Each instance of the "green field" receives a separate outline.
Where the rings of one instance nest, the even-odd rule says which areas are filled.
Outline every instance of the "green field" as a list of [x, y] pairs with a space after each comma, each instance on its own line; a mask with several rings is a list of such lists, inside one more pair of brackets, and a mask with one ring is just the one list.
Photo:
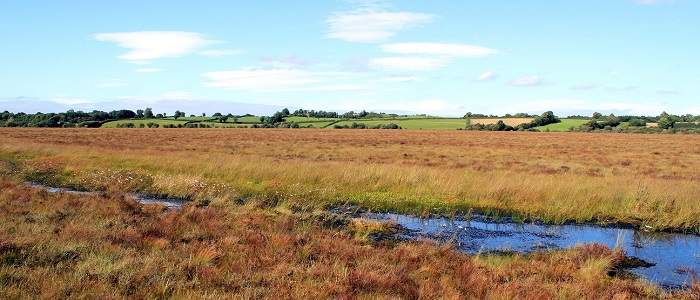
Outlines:
[[556, 123], [538, 127], [535, 128], [541, 131], [551, 131], [558, 132], [569, 131], [571, 127], [578, 127], [589, 121], [584, 119], [562, 119], [560, 123]]
[[[236, 118], [237, 123], [248, 123], [253, 124], [260, 123], [260, 117], [258, 116], [242, 116], [244, 117], [240, 117]], [[228, 119], [227, 122], [232, 122], [232, 119]]]
[[[180, 117], [176, 119], [179, 121], [194, 121], [198, 122], [205, 121], [209, 121], [217, 119], [218, 118], [212, 117], [208, 117], [197, 116], [193, 117]], [[169, 118], [164, 118], [167, 120], [176, 120], [172, 117], [167, 117]]]
[[286, 122], [307, 123], [326, 122], [331, 122], [339, 120], [338, 118], [324, 118], [306, 117], [294, 116], [290, 116], [286, 118], [285, 119]]
[[194, 124], [204, 124], [208, 125], [212, 127], [219, 128], [231, 128], [244, 127], [248, 127], [248, 124], [240, 124], [230, 123], [210, 122], [198, 122]]
[[188, 122], [183, 120], [163, 119], [128, 119], [122, 120], [112, 121], [105, 123], [100, 128], [116, 128], [120, 124], [133, 123], [137, 128], [141, 124], [155, 123], [160, 125], [161, 127], [168, 124], [172, 124], [175, 125], [180, 124], [184, 125]]
[[374, 126], [376, 125], [393, 123], [398, 125], [405, 129], [451, 129], [466, 128], [466, 120], [460, 118], [449, 119], [451, 118], [426, 118], [424, 119], [384, 119], [362, 120], [364, 119], [341, 121], [336, 124], [342, 126], [346, 125], [350, 126], [353, 123], [362, 123], [369, 126]]

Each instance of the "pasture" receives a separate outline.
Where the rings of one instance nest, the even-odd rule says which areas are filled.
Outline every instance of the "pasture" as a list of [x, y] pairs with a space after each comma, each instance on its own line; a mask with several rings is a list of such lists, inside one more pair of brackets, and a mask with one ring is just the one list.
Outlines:
[[548, 131], [559, 132], [570, 131], [571, 128], [577, 128], [590, 120], [583, 119], [561, 119], [561, 123], [557, 123], [549, 124], [544, 126], [534, 127], [541, 131]]
[[165, 125], [179, 125], [177, 124], [184, 125], [189, 121], [178, 119], [179, 120], [169, 119], [162, 119], [154, 118], [152, 119], [129, 119], [113, 121], [107, 122], [101, 125], [102, 128], [116, 128], [118, 125], [123, 124], [131, 123], [138, 127], [142, 124], [145, 125], [149, 123], [153, 123], [157, 124], [161, 127]]

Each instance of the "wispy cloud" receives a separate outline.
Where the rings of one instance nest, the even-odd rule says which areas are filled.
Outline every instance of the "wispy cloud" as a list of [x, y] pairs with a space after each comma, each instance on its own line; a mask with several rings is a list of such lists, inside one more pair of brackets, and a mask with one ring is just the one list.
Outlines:
[[542, 78], [538, 76], [534, 75], [528, 75], [530, 76], [526, 76], [515, 79], [507, 83], [510, 84], [508, 85], [519, 87], [530, 87], [539, 86], [543, 84], [544, 82]]
[[445, 43], [394, 43], [392, 44], [386, 44], [381, 46], [382, 50], [386, 52], [398, 54], [412, 54], [435, 55], [459, 57], [482, 57], [492, 55], [499, 52], [496, 50], [480, 46], [463, 44]]
[[598, 88], [598, 86], [594, 84], [584, 83], [586, 84], [580, 84], [572, 86], [570, 89], [574, 91], [589, 91]]
[[494, 71], [486, 71], [479, 75], [476, 79], [478, 81], [489, 81], [494, 79], [498, 76], [497, 75]]
[[147, 63], [153, 60], [164, 58], [180, 57], [195, 52], [210, 42], [203, 37], [200, 33], [192, 32], [170, 31], [140, 31], [136, 32], [126, 32], [104, 33], [95, 34], [95, 39], [99, 41], [112, 42], [123, 48], [130, 50], [119, 56], [119, 58], [136, 63]]
[[393, 12], [378, 10], [374, 8], [336, 13], [328, 17], [326, 21], [329, 27], [326, 37], [343, 40], [349, 42], [368, 43], [381, 42], [397, 34], [399, 31], [431, 22], [434, 17], [430, 14], [411, 12]]
[[441, 58], [423, 57], [416, 57], [401, 56], [397, 57], [386, 57], [370, 59], [368, 65], [373, 68], [396, 70], [423, 71], [434, 70], [440, 68], [446, 65], [447, 61]]

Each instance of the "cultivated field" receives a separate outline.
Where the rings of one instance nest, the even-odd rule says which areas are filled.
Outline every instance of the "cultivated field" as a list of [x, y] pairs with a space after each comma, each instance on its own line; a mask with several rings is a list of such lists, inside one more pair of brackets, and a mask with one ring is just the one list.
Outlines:
[[369, 126], [384, 125], [392, 123], [400, 126], [404, 129], [448, 129], [455, 130], [459, 128], [466, 128], [466, 119], [456, 118], [457, 119], [443, 118], [418, 118], [416, 119], [366, 119], [348, 120], [339, 122], [333, 125], [338, 125], [342, 126], [346, 125], [350, 126], [353, 123], [361, 123]]
[[514, 127], [518, 125], [532, 122], [535, 119], [531, 118], [470, 118], [469, 121], [471, 125], [479, 124], [486, 125], [495, 124], [499, 121], [503, 121], [507, 125]]
[[20, 172], [29, 179], [47, 180], [51, 183], [89, 189], [104, 189], [116, 184], [120, 189], [195, 199], [210, 198], [262, 197], [287, 203], [291, 206], [324, 206], [340, 203], [351, 203], [374, 209], [416, 213], [447, 213], [472, 209], [557, 223], [568, 221], [609, 223], [620, 222], [655, 230], [700, 231], [700, 143], [700, 135], [641, 135], [510, 132], [348, 130], [210, 129], [185, 130], [151, 129], [0, 129], [0, 152], [6, 165], [21, 166]]

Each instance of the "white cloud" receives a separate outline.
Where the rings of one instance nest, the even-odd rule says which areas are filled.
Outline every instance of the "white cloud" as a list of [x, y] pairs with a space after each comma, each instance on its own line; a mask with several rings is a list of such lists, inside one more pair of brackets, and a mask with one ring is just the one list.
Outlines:
[[152, 60], [163, 58], [167, 58], [180, 57], [194, 52], [209, 43], [200, 33], [192, 32], [168, 31], [141, 31], [137, 32], [128, 32], [100, 33], [93, 36], [99, 41], [113, 42], [123, 48], [129, 49], [129, 51], [119, 56], [119, 58], [136, 63], [147, 63]]
[[384, 57], [378, 58], [370, 59], [368, 63], [369, 67], [384, 69], [406, 70], [421, 71], [432, 70], [440, 68], [446, 65], [447, 63], [446, 59], [426, 57]]
[[237, 55], [244, 53], [244, 51], [235, 49], [215, 49], [211, 50], [208, 50], [200, 51], [199, 54], [204, 56], [215, 57]]
[[162, 69], [158, 68], [141, 68], [134, 70], [139, 73], [153, 73], [162, 71]]
[[494, 79], [498, 76], [497, 75], [494, 71], [487, 71], [483, 73], [477, 78], [477, 81], [489, 81]]
[[531, 76], [526, 76], [518, 78], [507, 83], [512, 86], [523, 87], [529, 87], [538, 86], [543, 84], [543, 82], [542, 78], [538, 76], [530, 75]]
[[380, 42], [394, 36], [399, 31], [409, 28], [428, 23], [432, 21], [433, 16], [429, 14], [410, 12], [393, 12], [370, 10], [357, 10], [359, 11], [340, 12], [328, 17], [326, 21], [329, 27], [326, 37], [352, 42], [367, 43]]
[[416, 54], [439, 55], [459, 57], [483, 57], [498, 53], [498, 51], [488, 48], [479, 46], [463, 44], [439, 43], [396, 43], [392, 44], [386, 44], [381, 46], [382, 50], [386, 52], [400, 54]]

